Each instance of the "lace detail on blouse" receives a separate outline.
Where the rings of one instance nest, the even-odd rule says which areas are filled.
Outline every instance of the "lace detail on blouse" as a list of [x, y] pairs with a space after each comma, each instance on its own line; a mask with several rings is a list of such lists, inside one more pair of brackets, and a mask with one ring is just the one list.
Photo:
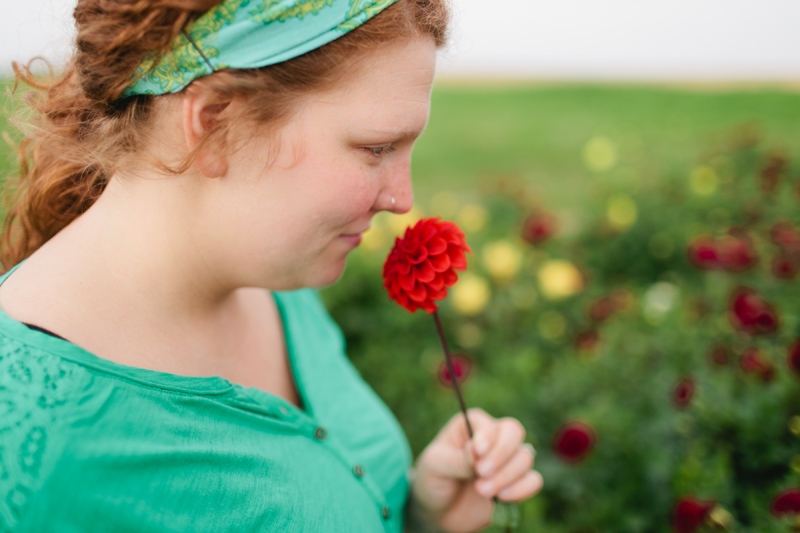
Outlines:
[[0, 336], [0, 532], [12, 531], [21, 519], [27, 502], [38, 489], [57, 456], [49, 453], [47, 447], [50, 433], [56, 425], [60, 407], [75, 397], [74, 392], [88, 387], [92, 380], [91, 374], [80, 366], [53, 355], [32, 350], [17, 341]]

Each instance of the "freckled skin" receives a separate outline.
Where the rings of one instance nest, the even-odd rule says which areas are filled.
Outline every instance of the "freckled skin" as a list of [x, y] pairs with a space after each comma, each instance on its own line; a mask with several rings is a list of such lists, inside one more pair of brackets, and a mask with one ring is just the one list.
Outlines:
[[[389, 48], [376, 52], [380, 56], [364, 65], [341, 87], [306, 100], [279, 137], [280, 152], [273, 162], [264, 146], [270, 139], [258, 139], [230, 157], [228, 174], [218, 181], [220, 219], [202, 230], [212, 235], [217, 252], [231, 258], [233, 264], [251, 265], [250, 271], [243, 273], [251, 284], [282, 290], [330, 284], [341, 275], [347, 254], [354, 246], [338, 236], [363, 232], [378, 211], [389, 209], [402, 214], [412, 207], [410, 159], [413, 142], [427, 123], [436, 49], [431, 41], [420, 40], [398, 48]], [[364, 147], [378, 147], [390, 143], [394, 151], [377, 156]], [[397, 199], [393, 210], [390, 198]]]

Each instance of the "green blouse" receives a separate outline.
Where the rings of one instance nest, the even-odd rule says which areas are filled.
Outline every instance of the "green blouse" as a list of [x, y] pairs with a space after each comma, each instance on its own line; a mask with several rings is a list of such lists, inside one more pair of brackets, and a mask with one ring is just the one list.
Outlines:
[[[396, 418], [347, 359], [342, 333], [327, 313], [315, 290], [273, 293], [282, 318], [290, 363], [304, 409], [256, 388], [240, 386], [220, 377], [189, 377], [123, 365], [96, 356], [67, 341], [29, 328], [0, 311], [0, 532], [183, 532], [402, 532], [409, 482], [408, 475], [412, 460], [410, 446]], [[0, 278], [3, 283], [19, 264]]]

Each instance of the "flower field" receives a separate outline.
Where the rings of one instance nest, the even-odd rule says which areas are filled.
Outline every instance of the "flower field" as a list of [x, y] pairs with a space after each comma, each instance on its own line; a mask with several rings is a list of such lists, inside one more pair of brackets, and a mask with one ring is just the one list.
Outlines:
[[[423, 310], [411, 315], [391, 303], [382, 285], [381, 268], [394, 238], [419, 217], [440, 215], [464, 228], [473, 254], [439, 311], [455, 353], [454, 371], [469, 406], [480, 406], [494, 416], [514, 416], [525, 424], [546, 484], [540, 496], [522, 504], [522, 531], [553, 532], [778, 532], [800, 527], [800, 187], [798, 94], [721, 94], [599, 89], [567, 89], [574, 100], [552, 88], [513, 92], [452, 90], [436, 95], [429, 130], [419, 142], [420, 157], [414, 160], [417, 208], [405, 216], [379, 216], [339, 282], [322, 293], [346, 334], [351, 358], [364, 376], [396, 412], [417, 454], [458, 407], [433, 324]], [[562, 115], [542, 108], [549, 122], [532, 126], [525, 119], [539, 99], [561, 105]], [[767, 102], [784, 99], [793, 122]], [[617, 99], [627, 96], [642, 115], [633, 116]], [[437, 99], [441, 99], [451, 116], [437, 115]], [[678, 116], [663, 116], [666, 101]], [[457, 179], [448, 163], [463, 173]], [[529, 138], [516, 137], [527, 127]]]
[[[770, 90], [702, 90], [575, 86], [553, 87], [442, 87], [434, 89], [431, 120], [413, 155], [416, 209], [403, 216], [378, 215], [360, 247], [352, 253], [342, 280], [321, 292], [331, 312], [344, 331], [353, 363], [401, 421], [416, 455], [458, 408], [451, 381], [458, 379], [467, 405], [522, 421], [537, 452], [536, 465], [546, 483], [540, 495], [521, 504], [522, 532], [552, 533], [701, 532], [788, 532], [800, 527], [800, 94]], [[453, 221], [467, 233], [467, 266], [438, 309], [454, 355], [453, 373], [446, 366], [435, 326], [423, 309], [411, 314], [391, 301], [383, 285], [382, 268], [395, 238], [417, 219], [436, 216]], [[11, 148], [0, 146], [0, 169], [10, 167]]]

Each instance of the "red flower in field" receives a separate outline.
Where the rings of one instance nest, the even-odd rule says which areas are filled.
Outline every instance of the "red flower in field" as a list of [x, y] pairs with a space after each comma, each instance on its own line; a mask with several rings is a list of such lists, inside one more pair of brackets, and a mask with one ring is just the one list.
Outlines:
[[530, 214], [523, 223], [522, 235], [523, 239], [534, 245], [542, 243], [549, 239], [554, 234], [557, 229], [557, 220], [555, 216], [546, 212], [541, 211]]
[[696, 384], [695, 379], [691, 376], [686, 376], [680, 380], [674, 389], [672, 397], [674, 406], [679, 409], [684, 409], [688, 407], [696, 390]]
[[771, 381], [774, 377], [775, 371], [775, 367], [771, 360], [755, 347], [749, 347], [743, 353], [740, 358], [740, 366], [745, 373], [755, 375], [765, 382]]
[[421, 308], [431, 314], [439, 308], [435, 301], [444, 299], [447, 294], [447, 289], [455, 284], [458, 279], [457, 270], [465, 270], [467, 266], [465, 253], [472, 252], [466, 242], [464, 234], [455, 223], [439, 220], [439, 216], [420, 220], [412, 227], [407, 228], [403, 238], [398, 237], [383, 267], [384, 286], [387, 290], [391, 298], [410, 312], [414, 312]]
[[800, 337], [789, 346], [787, 353], [787, 363], [791, 371], [793, 371], [800, 378]]
[[716, 270], [722, 268], [722, 264], [721, 255], [716, 242], [712, 236], [704, 235], [693, 238], [687, 249], [688, 260], [696, 267], [702, 270]]
[[759, 296], [754, 290], [744, 287], [738, 287], [732, 294], [729, 307], [729, 318], [733, 326], [740, 330], [752, 335], [770, 333], [774, 332], [778, 329], [779, 319], [776, 309], [768, 302]]
[[715, 506], [715, 501], [701, 500], [692, 496], [682, 496], [676, 503], [673, 512], [673, 530], [677, 533], [693, 533], [701, 527], [708, 517]]
[[595, 329], [590, 329], [579, 332], [576, 336], [575, 341], [575, 347], [581, 352], [586, 353], [590, 353], [595, 351], [600, 341], [600, 333]]
[[552, 446], [554, 451], [561, 459], [572, 463], [576, 463], [582, 460], [590, 453], [594, 446], [596, 438], [593, 428], [583, 423], [574, 421], [565, 424], [558, 430], [554, 438]]
[[771, 237], [774, 243], [781, 248], [781, 250], [788, 254], [793, 254], [800, 253], [800, 231], [795, 225], [788, 221], [783, 221], [775, 223], [771, 229]]
[[709, 354], [710, 359], [714, 364], [722, 366], [729, 364], [731, 356], [731, 350], [729, 346], [725, 343], [715, 343], [711, 348]]
[[773, 192], [778, 184], [780, 178], [784, 172], [788, 162], [786, 158], [780, 155], [772, 155], [766, 164], [761, 169], [759, 176], [759, 182], [761, 189], [767, 192]]
[[[465, 354], [452, 354], [453, 369], [459, 384], [463, 383], [466, 380], [470, 373], [472, 368], [472, 360]], [[437, 375], [441, 384], [448, 387], [453, 387], [452, 376], [445, 360], [443, 360], [439, 365]]]
[[779, 279], [792, 280], [795, 278], [800, 270], [800, 257], [794, 257], [782, 255], [774, 258], [772, 262], [772, 272], [775, 277]]
[[718, 240], [717, 244], [719, 251], [723, 268], [729, 271], [738, 272], [746, 270], [755, 265], [758, 260], [758, 256], [753, 246], [752, 240], [743, 232], [738, 230], [731, 230], [730, 234], [725, 236]]
[[749, 237], [742, 230], [732, 229], [730, 234], [717, 239], [707, 235], [701, 235], [692, 240], [687, 249], [687, 255], [690, 262], [696, 267], [702, 270], [723, 270], [737, 272], [746, 270], [757, 264], [758, 256]]
[[596, 300], [590, 304], [587, 312], [590, 319], [595, 322], [601, 322], [606, 320], [612, 316], [617, 311], [616, 304], [613, 298], [609, 296], [605, 296]]
[[800, 487], [793, 487], [784, 490], [773, 499], [770, 510], [773, 515], [777, 517], [784, 515], [800, 514]]

